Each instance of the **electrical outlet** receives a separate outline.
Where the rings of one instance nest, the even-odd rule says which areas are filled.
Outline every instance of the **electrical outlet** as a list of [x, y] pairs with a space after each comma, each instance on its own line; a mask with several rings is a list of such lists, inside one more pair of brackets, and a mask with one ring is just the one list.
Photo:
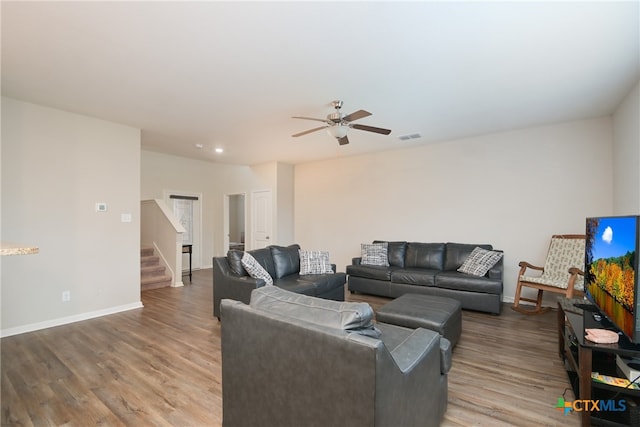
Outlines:
[[69, 302], [71, 298], [70, 291], [63, 291], [62, 294], [62, 302]]

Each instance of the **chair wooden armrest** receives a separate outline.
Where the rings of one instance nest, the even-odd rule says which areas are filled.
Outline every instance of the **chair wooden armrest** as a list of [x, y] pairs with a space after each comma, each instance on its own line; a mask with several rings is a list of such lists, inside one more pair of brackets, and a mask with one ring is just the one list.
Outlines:
[[536, 266], [529, 263], [525, 261], [520, 261], [518, 265], [519, 265], [520, 269], [519, 276], [523, 275], [527, 269], [531, 269], [540, 271], [544, 271], [543, 267]]
[[584, 272], [576, 267], [571, 267], [568, 271], [571, 275], [568, 282], [567, 290], [566, 294], [567, 298], [573, 298], [575, 293], [582, 294], [582, 292], [574, 289], [576, 279], [578, 275], [584, 276]]
[[575, 275], [580, 275], [584, 277], [584, 272], [581, 270], [575, 267], [572, 267], [568, 270], [570, 274]]

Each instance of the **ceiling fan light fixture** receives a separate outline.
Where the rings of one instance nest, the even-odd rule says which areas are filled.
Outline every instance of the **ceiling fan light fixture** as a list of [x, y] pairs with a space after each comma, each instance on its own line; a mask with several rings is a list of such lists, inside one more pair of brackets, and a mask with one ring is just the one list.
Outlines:
[[348, 126], [344, 126], [344, 125], [339, 124], [337, 125], [328, 127], [327, 130], [328, 134], [335, 138], [341, 138], [347, 135], [348, 130]]

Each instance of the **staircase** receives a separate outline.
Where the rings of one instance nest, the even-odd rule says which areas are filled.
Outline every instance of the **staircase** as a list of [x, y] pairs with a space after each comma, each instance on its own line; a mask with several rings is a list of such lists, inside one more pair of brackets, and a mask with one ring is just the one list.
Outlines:
[[159, 257], [154, 255], [154, 247], [141, 247], [141, 289], [142, 291], [171, 286], [171, 276], [166, 274], [165, 273], [165, 267], [160, 264]]

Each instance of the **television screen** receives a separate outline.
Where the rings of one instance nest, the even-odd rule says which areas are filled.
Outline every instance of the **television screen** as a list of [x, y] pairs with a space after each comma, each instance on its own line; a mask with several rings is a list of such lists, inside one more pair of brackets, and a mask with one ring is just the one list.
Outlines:
[[587, 296], [614, 325], [619, 329], [634, 343], [640, 342], [640, 328], [638, 308], [638, 285], [637, 281], [638, 259], [638, 236], [639, 216], [624, 216], [622, 217], [610, 217], [586, 218], [585, 291]]

